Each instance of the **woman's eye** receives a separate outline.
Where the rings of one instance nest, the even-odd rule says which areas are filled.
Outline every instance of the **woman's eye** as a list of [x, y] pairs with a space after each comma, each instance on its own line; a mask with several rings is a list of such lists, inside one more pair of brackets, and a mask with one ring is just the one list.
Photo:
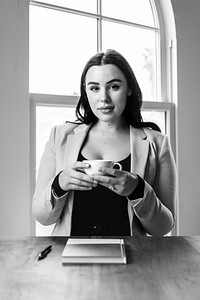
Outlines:
[[120, 86], [115, 84], [113, 85], [112, 85], [108, 88], [115, 91], [119, 89]]
[[91, 91], [95, 91], [94, 92], [99, 90], [99, 87], [97, 86], [91, 86], [90, 89]]

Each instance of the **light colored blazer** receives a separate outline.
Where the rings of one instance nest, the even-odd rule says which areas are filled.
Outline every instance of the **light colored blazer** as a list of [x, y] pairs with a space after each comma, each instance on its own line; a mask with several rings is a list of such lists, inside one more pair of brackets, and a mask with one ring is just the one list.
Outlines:
[[[137, 174], [145, 180], [144, 198], [133, 200], [127, 197], [131, 235], [164, 235], [168, 233], [174, 225], [175, 219], [176, 175], [175, 164], [171, 148], [167, 136], [153, 130], [147, 129], [136, 129], [130, 125], [131, 164], [131, 172]], [[46, 145], [41, 161], [38, 174], [36, 187], [33, 199], [32, 211], [35, 218], [44, 225], [56, 224], [55, 225], [52, 235], [69, 236], [71, 231], [71, 221], [73, 206], [74, 192], [70, 191], [59, 198], [54, 194], [51, 187], [55, 176], [67, 166], [77, 160], [81, 146], [90, 127], [89, 125], [80, 125], [65, 124], [56, 126], [52, 129], [49, 140]]]

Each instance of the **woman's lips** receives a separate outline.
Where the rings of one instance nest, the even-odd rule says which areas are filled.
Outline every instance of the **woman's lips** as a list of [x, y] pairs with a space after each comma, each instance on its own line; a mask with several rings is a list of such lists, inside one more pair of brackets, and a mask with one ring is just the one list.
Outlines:
[[103, 113], [107, 113], [111, 112], [114, 108], [115, 107], [109, 106], [105, 107], [101, 107], [97, 110], [99, 110]]

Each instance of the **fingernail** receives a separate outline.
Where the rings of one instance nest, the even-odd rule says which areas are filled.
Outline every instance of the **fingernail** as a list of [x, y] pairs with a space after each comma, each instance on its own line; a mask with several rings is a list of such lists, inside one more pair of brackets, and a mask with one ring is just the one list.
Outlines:
[[97, 186], [97, 181], [95, 179], [93, 182], [94, 187], [95, 186]]

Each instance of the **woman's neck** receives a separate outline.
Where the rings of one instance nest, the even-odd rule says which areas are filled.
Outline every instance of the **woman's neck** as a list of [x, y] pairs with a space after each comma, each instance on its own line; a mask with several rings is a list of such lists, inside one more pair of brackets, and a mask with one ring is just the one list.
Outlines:
[[126, 123], [124, 119], [120, 119], [120, 120], [114, 122], [108, 123], [110, 122], [104, 122], [100, 120], [99, 119], [95, 125], [94, 123], [93, 130], [95, 130], [104, 132], [108, 132], [109, 130], [109, 133], [113, 132], [123, 132], [130, 128], [129, 127], [127, 123]]

